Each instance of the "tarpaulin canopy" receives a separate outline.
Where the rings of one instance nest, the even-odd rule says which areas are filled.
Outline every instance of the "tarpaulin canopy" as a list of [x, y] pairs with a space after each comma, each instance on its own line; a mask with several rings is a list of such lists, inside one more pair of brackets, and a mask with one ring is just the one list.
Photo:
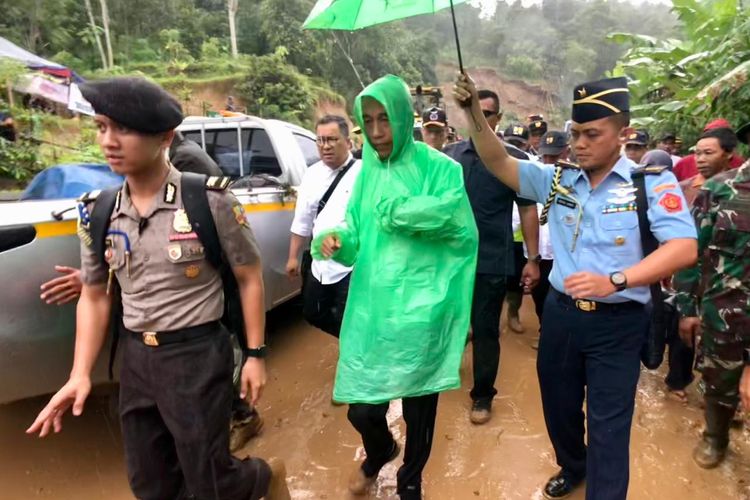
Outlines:
[[73, 71], [66, 67], [40, 57], [20, 47], [4, 38], [0, 37], [0, 58], [9, 58], [21, 62], [31, 69], [37, 70], [52, 75], [63, 78], [70, 79], [74, 82], [81, 82], [84, 80]]
[[20, 200], [31, 200], [76, 198], [87, 192], [99, 189], [104, 189], [118, 185], [124, 181], [123, 177], [113, 172], [108, 165], [98, 164], [69, 164], [67, 165], [58, 165], [48, 168], [36, 175], [21, 196]]

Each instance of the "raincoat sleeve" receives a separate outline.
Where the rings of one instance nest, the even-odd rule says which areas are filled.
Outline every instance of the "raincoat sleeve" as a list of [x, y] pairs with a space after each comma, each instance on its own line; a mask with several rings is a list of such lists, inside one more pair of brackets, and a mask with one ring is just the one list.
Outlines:
[[695, 265], [677, 272], [674, 277], [673, 286], [677, 292], [675, 302], [681, 317], [699, 317], [699, 304], [701, 293], [701, 271], [703, 264], [704, 254], [710, 243], [716, 218], [716, 214], [713, 208], [711, 192], [703, 188], [694, 202], [692, 212], [698, 232], [698, 259]]
[[348, 267], [353, 266], [359, 250], [359, 226], [360, 210], [362, 193], [363, 175], [360, 174], [355, 182], [347, 208], [346, 219], [346, 224], [332, 229], [323, 230], [314, 238], [311, 244], [311, 256], [316, 260], [328, 260], [323, 254], [321, 250], [323, 240], [330, 235], [335, 235], [339, 237], [342, 246], [333, 254], [332, 259]]
[[453, 162], [442, 162], [445, 164], [437, 164], [438, 173], [429, 194], [406, 196], [385, 196], [376, 204], [375, 215], [380, 227], [386, 232], [401, 232], [436, 239], [452, 239], [464, 237], [467, 229], [459, 222], [463, 201], [466, 196], [461, 169]]

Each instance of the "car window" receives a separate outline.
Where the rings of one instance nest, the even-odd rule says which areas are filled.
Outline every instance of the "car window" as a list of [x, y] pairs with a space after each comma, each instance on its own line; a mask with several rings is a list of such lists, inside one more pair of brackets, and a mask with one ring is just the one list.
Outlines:
[[245, 175], [257, 175], [264, 174], [276, 177], [281, 176], [282, 172], [279, 161], [272, 146], [270, 138], [267, 132], [263, 129], [254, 129], [242, 129], [243, 161]]
[[303, 154], [307, 166], [309, 167], [320, 160], [318, 149], [315, 140], [303, 135], [294, 133], [294, 137], [298, 144]]
[[196, 142], [197, 144], [202, 146], [202, 141], [201, 134], [200, 130], [197, 131], [183, 132], [183, 136], [187, 139]]

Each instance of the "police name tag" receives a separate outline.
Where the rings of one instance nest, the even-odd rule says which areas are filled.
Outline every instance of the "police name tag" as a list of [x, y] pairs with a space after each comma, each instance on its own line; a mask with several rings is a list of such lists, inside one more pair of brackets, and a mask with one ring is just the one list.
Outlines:
[[556, 199], [556, 204], [567, 207], [568, 208], [576, 208], [576, 203], [573, 201], [563, 197], [558, 196]]

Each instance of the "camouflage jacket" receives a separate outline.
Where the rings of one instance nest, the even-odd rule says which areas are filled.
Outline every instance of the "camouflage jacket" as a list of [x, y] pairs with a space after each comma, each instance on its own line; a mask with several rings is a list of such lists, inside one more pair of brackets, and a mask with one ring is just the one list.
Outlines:
[[681, 316], [701, 316], [705, 327], [718, 331], [728, 331], [737, 320], [743, 320], [750, 315], [750, 164], [742, 167], [718, 174], [706, 182], [697, 197], [693, 206], [693, 213], [698, 231], [698, 261], [695, 266], [678, 272], [673, 283], [677, 291], [677, 306]]

